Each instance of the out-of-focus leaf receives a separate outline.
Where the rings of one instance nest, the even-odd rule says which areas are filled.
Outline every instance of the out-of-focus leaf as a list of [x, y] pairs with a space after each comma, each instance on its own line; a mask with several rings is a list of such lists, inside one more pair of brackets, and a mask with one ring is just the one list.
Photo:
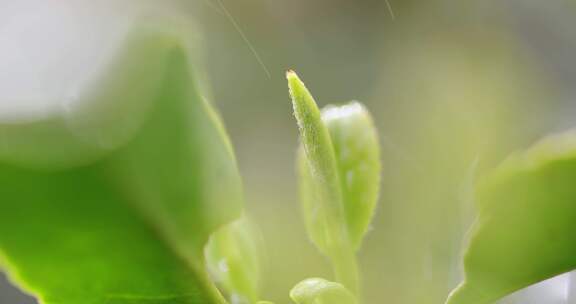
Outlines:
[[[112, 104], [99, 108], [98, 104], [109, 100], [94, 100], [94, 117], [90, 116], [90, 109], [84, 108], [51, 120], [65, 122], [54, 126], [55, 132], [43, 133], [33, 121], [10, 130], [11, 140], [17, 141], [20, 130], [27, 130], [23, 146], [4, 145], [11, 153], [0, 155], [0, 248], [1, 264], [16, 283], [46, 304], [211, 303], [226, 303], [208, 279], [204, 268], [203, 247], [210, 234], [218, 227], [239, 216], [242, 206], [241, 183], [230, 144], [219, 119], [209, 104], [203, 100], [196, 85], [188, 49], [177, 33], [164, 32], [159, 36], [135, 31], [136, 43], [128, 43], [112, 71], [122, 71], [123, 55], [140, 59], [126, 60], [128, 71], [115, 83], [91, 93], [93, 97], [109, 89], [114, 94], [102, 94], [103, 99], [113, 95], [117, 103], [124, 100], [119, 88], [124, 87], [127, 106]], [[147, 83], [139, 85], [132, 77], [140, 77], [144, 71], [161, 75], [157, 92], [150, 92]], [[137, 96], [145, 96], [133, 90], [151, 93], [152, 103], [138, 106]], [[78, 117], [98, 119], [81, 126], [70, 123], [76, 113]], [[90, 157], [76, 151], [80, 145], [90, 146]], [[42, 159], [42, 151], [49, 151], [57, 156]], [[63, 137], [73, 148], [59, 146]], [[134, 63], [151, 64], [153, 68], [137, 67]], [[18, 149], [27, 156], [18, 159]]]
[[102, 172], [142, 210], [145, 215], [157, 224], [157, 228], [167, 236], [187, 256], [202, 256], [203, 247], [211, 233], [223, 224], [237, 218], [242, 211], [243, 193], [241, 181], [232, 148], [220, 119], [210, 104], [203, 99], [190, 71], [194, 70], [186, 53], [176, 49], [172, 54], [169, 64], [169, 72], [160, 95], [160, 99], [151, 110], [147, 122], [129, 142], [101, 161]]
[[572, 132], [546, 139], [526, 152], [514, 154], [481, 184], [478, 197], [479, 216], [475, 225], [464, 263], [466, 275], [464, 282], [452, 293], [447, 302], [451, 304], [478, 304], [491, 303], [504, 296], [525, 287], [576, 268], [576, 243], [574, 239], [576, 228], [576, 188], [573, 183], [576, 178], [576, 134]]
[[205, 250], [208, 269], [214, 278], [216, 282], [220, 284], [229, 295], [232, 303], [256, 303], [260, 295], [259, 287], [261, 279], [260, 276], [261, 245], [258, 241], [256, 229], [247, 218], [243, 218], [221, 228], [212, 235], [207, 245]]
[[295, 303], [300, 304], [357, 304], [357, 301], [353, 294], [349, 291], [341, 284], [329, 281], [319, 278], [310, 278], [299, 283], [290, 291], [290, 296]]
[[92, 167], [82, 168], [60, 172], [44, 172], [4, 165], [0, 167], [0, 241], [1, 265], [18, 286], [35, 296], [44, 304], [65, 304], [190, 303], [222, 303], [202, 271], [195, 268], [178, 254], [150, 224], [141, 218], [134, 208], [101, 176]]
[[[137, 133], [149, 115], [162, 85], [166, 60], [150, 60], [150, 58], [167, 58], [171, 49], [182, 40], [177, 29], [172, 28], [169, 21], [148, 18], [141, 21], [139, 26], [127, 34], [121, 48], [108, 64], [92, 74], [94, 80], [79, 88], [70, 88], [75, 94], [62, 97], [60, 112], [50, 112], [33, 119], [6, 121], [0, 121], [0, 160], [26, 167], [54, 169], [62, 169], [90, 163], [123, 145]], [[11, 99], [3, 102], [16, 102]]]

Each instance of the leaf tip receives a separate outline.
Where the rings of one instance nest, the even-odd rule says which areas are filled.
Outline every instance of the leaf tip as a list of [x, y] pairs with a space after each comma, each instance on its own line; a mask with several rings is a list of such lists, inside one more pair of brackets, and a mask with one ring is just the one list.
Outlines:
[[289, 91], [290, 89], [290, 94], [293, 100], [296, 101], [298, 93], [299, 92], [303, 91], [305, 88], [304, 84], [295, 71], [294, 71], [290, 69], [286, 72], [286, 77], [288, 81]]

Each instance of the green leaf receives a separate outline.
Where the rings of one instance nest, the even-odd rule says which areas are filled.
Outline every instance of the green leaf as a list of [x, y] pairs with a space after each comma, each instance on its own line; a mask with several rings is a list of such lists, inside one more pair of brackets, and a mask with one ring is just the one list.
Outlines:
[[329, 281], [319, 278], [310, 278], [299, 283], [290, 291], [290, 296], [295, 303], [300, 304], [357, 304], [357, 301], [353, 294], [349, 291], [341, 284]]
[[466, 276], [464, 282], [450, 295], [447, 304], [477, 304], [492, 303], [496, 300], [515, 291], [557, 275], [576, 269], [576, 243], [573, 238], [576, 227], [576, 188], [573, 183], [576, 178], [576, 135], [572, 132], [548, 138], [544, 140], [525, 152], [512, 155], [490, 176], [482, 183], [478, 192], [478, 202], [479, 216], [474, 226], [471, 240], [464, 261]]
[[[181, 44], [177, 32], [170, 28], [170, 23], [147, 20], [143, 20], [141, 24], [130, 32], [117, 55], [113, 57], [107, 68], [95, 74], [93, 81], [81, 88], [72, 87], [70, 91], [79, 90], [62, 102], [62, 111], [55, 113], [51, 113], [33, 120], [0, 121], [0, 160], [30, 168], [63, 169], [91, 163], [123, 145], [138, 132], [149, 115], [163, 83], [164, 72], [169, 54], [175, 46]], [[163, 58], [163, 60], [149, 60], [152, 58]], [[17, 102], [11, 100], [5, 102]]]
[[205, 249], [207, 265], [210, 273], [229, 295], [231, 303], [256, 303], [260, 296], [260, 275], [261, 245], [258, 241], [256, 228], [252, 224], [246, 217], [242, 218], [221, 228], [212, 235]]
[[178, 255], [169, 245], [128, 203], [93, 167], [57, 172], [44, 172], [3, 165], [0, 168], [0, 233], [1, 265], [17, 284], [46, 304], [84, 304], [133, 303], [137, 300], [141, 303], [218, 303], [216, 295], [204, 274]]
[[[0, 125], [0, 132], [9, 132], [11, 141], [1, 146], [0, 165], [0, 263], [17, 284], [47, 304], [226, 303], [208, 279], [204, 266], [203, 247], [209, 236], [215, 229], [240, 215], [242, 207], [242, 187], [232, 150], [221, 123], [211, 106], [202, 98], [196, 85], [190, 54], [179, 33], [171, 30], [153, 32], [138, 27], [117, 59], [113, 72], [126, 71], [111, 84], [102, 86], [88, 97], [94, 107], [74, 109], [41, 123], [31, 122], [14, 126]], [[140, 84], [135, 80], [144, 72], [160, 74], [158, 90], [151, 92], [147, 82]], [[152, 100], [138, 105], [138, 96], [146, 96]], [[15, 145], [21, 132], [23, 145]], [[49, 151], [51, 157], [44, 157], [43, 151]], [[48, 133], [39, 127], [50, 126]], [[68, 144], [60, 146], [63, 137]], [[108, 103], [101, 109], [100, 102]], [[101, 93], [102, 99], [94, 97]]]
[[354, 101], [341, 106], [327, 106], [322, 111], [322, 118], [324, 123], [329, 130], [336, 158], [343, 198], [346, 219], [349, 235], [354, 247], [358, 250], [371, 222], [378, 199], [380, 182], [380, 156], [379, 145], [376, 130], [368, 111], [361, 103]]

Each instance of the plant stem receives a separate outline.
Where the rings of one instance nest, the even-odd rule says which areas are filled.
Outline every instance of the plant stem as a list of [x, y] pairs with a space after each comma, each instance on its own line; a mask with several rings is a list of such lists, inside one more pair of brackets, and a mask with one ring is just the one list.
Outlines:
[[349, 246], [342, 246], [339, 250], [335, 250], [335, 251], [330, 258], [333, 266], [335, 275], [336, 281], [342, 284], [350, 290], [353, 294], [359, 298], [360, 290], [360, 279], [358, 266], [354, 250]]

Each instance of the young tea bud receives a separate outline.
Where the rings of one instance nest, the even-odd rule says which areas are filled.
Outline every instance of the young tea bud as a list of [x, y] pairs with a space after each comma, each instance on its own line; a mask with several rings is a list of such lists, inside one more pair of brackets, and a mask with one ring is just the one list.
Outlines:
[[335, 269], [337, 279], [353, 291], [357, 292], [358, 278], [354, 254], [358, 249], [371, 220], [378, 199], [380, 162], [377, 135], [370, 116], [364, 106], [355, 101], [341, 107], [329, 106], [321, 112], [313, 98], [302, 82], [294, 72], [288, 72], [287, 77], [301, 136], [301, 147], [298, 153], [299, 182], [304, 216], [309, 236], [322, 253], [329, 257]]

